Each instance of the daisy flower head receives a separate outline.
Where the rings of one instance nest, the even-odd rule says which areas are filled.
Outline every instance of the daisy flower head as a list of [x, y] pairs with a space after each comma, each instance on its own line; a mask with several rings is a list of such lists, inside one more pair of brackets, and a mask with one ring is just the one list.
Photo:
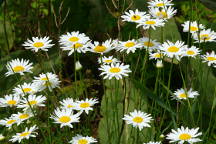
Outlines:
[[182, 23], [183, 28], [183, 32], [187, 32], [194, 33], [198, 32], [200, 30], [205, 28], [202, 24], [198, 24], [197, 21], [186, 21], [186, 23], [185, 21], [183, 25]]
[[151, 141], [147, 143], [142, 143], [145, 144], [161, 144], [161, 142], [155, 142]]
[[80, 117], [79, 117], [81, 113], [79, 113], [73, 114], [73, 110], [71, 109], [61, 109], [57, 108], [54, 112], [53, 116], [52, 114], [50, 118], [55, 120], [54, 124], [55, 123], [60, 124], [60, 126], [61, 128], [65, 126], [70, 126], [68, 127], [73, 128], [72, 123], [76, 123], [79, 122]]
[[44, 51], [48, 51], [48, 49], [52, 47], [54, 44], [51, 44], [52, 41], [48, 38], [50, 37], [40, 37], [42, 38], [38, 37], [32, 37], [32, 40], [29, 39], [25, 42], [24, 42], [23, 46], [27, 49], [29, 49], [35, 52], [38, 52], [40, 50]]
[[61, 35], [60, 38], [59, 43], [60, 41], [60, 45], [73, 45], [75, 46], [77, 44], [83, 44], [83, 45], [87, 43], [89, 41], [90, 41], [89, 37], [84, 34], [85, 33], [80, 33], [79, 31], [75, 31], [73, 32], [67, 32], [67, 34]]
[[29, 139], [31, 137], [36, 137], [36, 136], [38, 133], [34, 131], [38, 129], [36, 125], [35, 125], [29, 128], [25, 128], [25, 129], [26, 130], [21, 133], [16, 133], [16, 135], [12, 136], [12, 137], [9, 141], [13, 142], [13, 143], [18, 141], [19, 143], [24, 139]]
[[171, 0], [152, 0], [148, 2], [146, 2], [150, 5], [147, 7], [154, 7], [163, 8], [168, 6], [172, 6], [174, 4], [170, 3], [173, 1]]
[[79, 135], [77, 135], [74, 137], [72, 139], [69, 143], [74, 144], [90, 144], [98, 142], [97, 141], [95, 138], [87, 136], [83, 136], [78, 134]]
[[189, 48], [185, 48], [185, 52], [184, 52], [183, 56], [191, 57], [195, 57], [200, 54], [200, 50], [194, 46], [193, 46]]
[[131, 10], [128, 11], [130, 12], [125, 12], [124, 15], [123, 15], [120, 17], [124, 20], [122, 21], [132, 22], [139, 23], [141, 21], [150, 17], [146, 12], [140, 12], [137, 8], [135, 11]]
[[195, 98], [200, 94], [196, 91], [194, 91], [191, 89], [188, 91], [187, 91], [182, 88], [181, 89], [177, 89], [174, 93], [174, 94], [173, 98], [179, 100], [183, 100], [181, 99], [185, 100], [189, 98]]
[[150, 29], [151, 28], [155, 30], [156, 30], [156, 27], [163, 27], [165, 24], [163, 19], [157, 19], [159, 18], [153, 19], [155, 18], [148, 18], [150, 19], [146, 19], [138, 23], [137, 27], [143, 26], [141, 27], [146, 30], [146, 29]]
[[9, 94], [10, 95], [5, 95], [4, 98], [0, 98], [0, 107], [9, 107], [7, 106], [12, 107], [17, 106], [20, 102], [21, 99], [19, 95]]
[[126, 52], [128, 55], [131, 51], [133, 54], [136, 50], [137, 49], [142, 47], [142, 44], [137, 41], [133, 39], [132, 40], [124, 41], [119, 41], [119, 44], [117, 48], [116, 47], [117, 51], [123, 52], [121, 51], [126, 51]]
[[36, 79], [32, 82], [38, 87], [39, 91], [41, 91], [47, 88], [51, 91], [53, 91], [51, 90], [57, 87], [59, 87], [60, 82], [58, 77], [57, 75], [50, 72], [46, 73], [45, 74], [43, 73], [38, 76], [39, 77], [33, 77]]
[[113, 56], [108, 56], [110, 57], [103, 56], [102, 58], [98, 58], [99, 65], [100, 64], [114, 64], [121, 61], [117, 60], [119, 59], [113, 58]]
[[38, 90], [35, 84], [33, 83], [24, 83], [21, 85], [19, 85], [13, 89], [13, 92], [17, 94], [18, 95], [25, 96], [23, 95], [29, 94], [33, 94], [37, 92]]
[[97, 99], [93, 99], [93, 98], [90, 99], [86, 98], [88, 99], [77, 101], [76, 106], [78, 111], [79, 109], [82, 113], [84, 110], [87, 115], [91, 109], [92, 110], [93, 110], [92, 106], [94, 106], [97, 102], [98, 104], [98, 100]]
[[151, 17], [162, 19], [166, 19], [164, 20], [172, 18], [177, 12], [177, 10], [176, 10], [170, 6], [165, 9], [163, 8], [159, 8], [155, 7], [157, 8], [152, 7], [149, 9], [149, 13], [153, 16]]
[[105, 79], [109, 79], [116, 78], [118, 80], [123, 78], [123, 76], [128, 76], [128, 72], [129, 73], [132, 71], [129, 69], [129, 65], [125, 65], [122, 63], [123, 64], [117, 63], [116, 64], [106, 65], [100, 65], [102, 66], [98, 69], [102, 71], [103, 72], [99, 75], [105, 75], [104, 78]]
[[17, 124], [18, 125], [22, 123], [22, 122], [27, 120], [32, 117], [33, 117], [33, 114], [28, 112], [21, 112], [23, 113], [18, 112], [17, 114], [12, 114], [12, 116], [15, 120], [16, 118]]
[[28, 95], [27, 99], [25, 98], [22, 99], [20, 103], [17, 107], [20, 108], [24, 108], [24, 110], [27, 110], [31, 108], [40, 107], [44, 107], [45, 105], [44, 103], [46, 99], [46, 97], [41, 95], [38, 96], [34, 95]]
[[8, 128], [9, 128], [13, 127], [11, 126], [17, 123], [17, 119], [15, 117], [11, 116], [11, 117], [3, 119], [4, 120], [0, 120], [0, 125], [2, 125]]
[[171, 143], [178, 142], [178, 144], [182, 144], [186, 142], [189, 143], [194, 143], [202, 141], [201, 139], [197, 138], [199, 136], [203, 134], [200, 132], [198, 132], [199, 128], [195, 128], [189, 129], [188, 127], [184, 128], [182, 125], [182, 127], [177, 129], [177, 130], [172, 129], [172, 131], [167, 135], [167, 139], [170, 140]]
[[61, 101], [60, 102], [60, 103], [62, 107], [62, 108], [67, 109], [77, 110], [75, 109], [77, 109], [76, 105], [77, 107], [77, 102], [75, 101], [71, 98], [67, 98]]
[[29, 60], [21, 59], [21, 60], [17, 58], [18, 59], [15, 59], [7, 63], [6, 67], [8, 71], [5, 75], [7, 76], [12, 75], [16, 73], [19, 73], [20, 75], [24, 75], [25, 71], [26, 72], [32, 73], [32, 71], [31, 71], [33, 67], [32, 68], [33, 63], [30, 63]]
[[186, 47], [188, 47], [183, 43], [185, 42], [179, 41], [175, 42], [175, 43], [168, 41], [166, 42], [165, 42], [160, 46], [160, 50], [166, 55], [171, 58], [172, 58], [176, 57], [179, 61], [180, 59], [184, 53]]
[[131, 111], [129, 115], [124, 115], [123, 120], [125, 120], [127, 124], [130, 124], [134, 127], [138, 127], [140, 131], [141, 130], [145, 127], [152, 127], [149, 124], [152, 119], [151, 115], [140, 111], [134, 110], [132, 113]]
[[200, 43], [205, 42], [215, 42], [216, 40], [216, 32], [215, 32], [210, 29], [204, 30], [206, 29], [202, 30], [201, 30], [199, 34], [195, 33], [193, 34], [193, 38], [197, 44], [199, 41]]
[[164, 58], [163, 57], [163, 53], [159, 52], [161, 51], [157, 51], [155, 52], [150, 52], [150, 58], [148, 59], [155, 59], [156, 60]]
[[96, 41], [93, 43], [89, 43], [89, 46], [88, 51], [95, 53], [98, 53], [103, 54], [108, 52], [115, 48], [114, 45], [115, 45], [111, 39], [107, 40], [106, 41], [101, 43], [100, 45], [100, 43]]
[[153, 40], [147, 37], [143, 37], [139, 39], [138, 38], [139, 43], [141, 43], [144, 48], [148, 49], [148, 51], [158, 50], [157, 49], [159, 48], [160, 44], [160, 43], [155, 40]]
[[208, 53], [208, 52], [204, 55], [201, 56], [203, 60], [203, 62], [207, 62], [208, 64], [208, 66], [212, 66], [216, 67], [216, 55], [214, 51], [210, 52], [212, 53]]

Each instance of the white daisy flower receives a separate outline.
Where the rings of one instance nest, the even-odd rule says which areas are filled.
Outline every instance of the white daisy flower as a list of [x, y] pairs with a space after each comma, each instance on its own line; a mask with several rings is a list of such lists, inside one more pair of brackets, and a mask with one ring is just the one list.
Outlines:
[[183, 32], [189, 32], [190, 30], [190, 33], [195, 33], [202, 29], [206, 28], [201, 24], [198, 25], [197, 21], [186, 21], [186, 23], [185, 21], [183, 25], [182, 23], [183, 28]]
[[21, 99], [19, 95], [15, 95], [11, 94], [9, 95], [5, 95], [4, 98], [0, 98], [0, 107], [9, 107], [7, 106], [12, 107], [17, 106], [20, 102]]
[[103, 54], [108, 52], [115, 48], [114, 45], [115, 45], [110, 38], [109, 40], [107, 40], [101, 44], [100, 43], [96, 41], [93, 43], [89, 43], [89, 47], [88, 51], [95, 53], [98, 53]]
[[6, 118], [2, 120], [0, 120], [0, 125], [2, 125], [8, 128], [11, 128], [12, 125], [17, 123], [17, 119], [16, 119], [13, 117], [8, 117], [10, 118]]
[[71, 98], [67, 98], [61, 101], [60, 102], [60, 103], [62, 107], [62, 108], [67, 109], [77, 110], [77, 102], [75, 101]]
[[200, 94], [196, 91], [193, 91], [191, 88], [189, 91], [185, 91], [182, 87], [181, 89], [177, 89], [173, 94], [174, 94], [173, 98], [179, 100], [183, 100], [181, 99], [185, 100], [189, 98], [195, 98]]
[[179, 61], [180, 59], [184, 53], [186, 47], [188, 47], [183, 43], [185, 42], [180, 41], [175, 42], [177, 43], [173, 43], [169, 41], [166, 42], [165, 42], [160, 46], [160, 50], [166, 55], [171, 58], [172, 58], [176, 57]]
[[200, 50], [194, 46], [190, 47], [192, 48], [185, 48], [185, 52], [184, 52], [183, 56], [191, 57], [195, 57], [200, 54]]
[[50, 72], [47, 73], [43, 74], [45, 73], [43, 73], [38, 76], [40, 77], [33, 77], [36, 79], [32, 82], [38, 87], [38, 89], [41, 91], [47, 88], [51, 91], [53, 91], [51, 90], [57, 87], [59, 87], [60, 82], [58, 77], [57, 75]]
[[216, 55], [214, 51], [210, 52], [212, 53], [208, 53], [208, 52], [204, 55], [201, 56], [203, 60], [203, 62], [207, 62], [209, 67], [210, 65], [211, 67], [211, 65], [215, 67], [216, 65]]
[[20, 108], [24, 108], [24, 110], [26, 110], [30, 109], [30, 107], [31, 105], [31, 108], [40, 107], [44, 107], [45, 105], [44, 103], [46, 99], [46, 97], [41, 95], [38, 96], [34, 95], [28, 95], [27, 99], [25, 98], [22, 99], [20, 103], [17, 107]]
[[28, 112], [21, 112], [23, 113], [18, 112], [17, 114], [12, 114], [12, 116], [15, 120], [16, 118], [17, 124], [17, 125], [21, 124], [23, 121], [27, 120], [32, 117], [33, 117], [33, 114]]
[[81, 100], [76, 102], [76, 107], [78, 111], [79, 109], [82, 113], [84, 110], [87, 115], [91, 109], [92, 110], [93, 110], [92, 106], [94, 106], [97, 102], [98, 104], [98, 100], [96, 99], [91, 98], [91, 99], [86, 98], [85, 100]]
[[57, 108], [54, 112], [53, 116], [52, 114], [50, 118], [55, 120], [54, 124], [55, 123], [61, 124], [60, 125], [61, 128], [65, 126], [70, 126], [68, 127], [73, 128], [72, 123], [76, 123], [79, 122], [80, 117], [79, 117], [81, 113], [79, 113], [73, 114], [73, 110], [71, 109], [61, 109]]
[[78, 71], [82, 69], [82, 65], [81, 65], [80, 61], [76, 61], [75, 66], [75, 70]]
[[163, 66], [163, 61], [161, 60], [157, 60], [156, 65], [157, 68], [162, 68]]
[[145, 47], [143, 48], [149, 49], [147, 50], [151, 51], [159, 49], [160, 43], [155, 40], [150, 39], [147, 37], [143, 37], [139, 39], [138, 38], [139, 43], [143, 44], [141, 45]]
[[15, 59], [7, 63], [6, 67], [8, 71], [5, 75], [7, 76], [12, 75], [16, 73], [19, 73], [20, 75], [24, 75], [24, 72], [27, 72], [32, 73], [32, 71], [31, 71], [33, 67], [32, 68], [33, 63], [30, 63], [29, 60], [21, 59], [21, 60], [17, 58], [18, 59]]
[[28, 94], [33, 94], [37, 92], [38, 90], [34, 83], [24, 83], [21, 85], [19, 85], [13, 89], [13, 92], [17, 94], [18, 95], [23, 95], [21, 96]]
[[123, 76], [128, 76], [128, 72], [129, 73], [132, 71], [129, 69], [129, 65], [125, 65], [122, 63], [123, 64], [117, 63], [116, 64], [106, 65], [100, 65], [102, 66], [98, 69], [102, 71], [103, 72], [99, 75], [105, 75], [104, 78], [105, 79], [112, 79], [113, 77], [117, 79], [117, 80], [122, 79]]
[[60, 44], [64, 46], [67, 45], [71, 45], [69, 46], [74, 45], [76, 47], [78, 47], [78, 43], [79, 44], [85, 45], [88, 41], [90, 41], [89, 37], [84, 34], [85, 33], [80, 33], [79, 31], [76, 31], [72, 32], [66, 32], [68, 33], [60, 36], [60, 41], [59, 39]]
[[25, 42], [24, 42], [23, 46], [27, 49], [29, 49], [35, 52], [38, 52], [40, 50], [44, 51], [48, 51], [48, 49], [52, 47], [54, 44], [51, 44], [52, 41], [48, 38], [50, 37], [40, 37], [42, 38], [38, 37], [32, 37], [32, 40], [29, 40], [29, 39]]
[[146, 2], [150, 5], [147, 7], [154, 7], [163, 8], [168, 6], [172, 6], [174, 4], [170, 3], [173, 1], [171, 0], [152, 0], [148, 2]]
[[83, 136], [78, 134], [77, 136], [73, 137], [71, 141], [68, 143], [75, 144], [90, 144], [98, 142], [97, 141], [95, 138], [87, 136]]
[[124, 120], [125, 120], [127, 124], [131, 124], [133, 127], [137, 127], [140, 129], [138, 130], [142, 130], [145, 127], [152, 127], [149, 124], [152, 119], [151, 115], [140, 111], [134, 110], [134, 112], [130, 112], [130, 114], [128, 115], [124, 115], [123, 121]]
[[142, 26], [144, 30], [145, 29], [146, 31], [146, 29], [150, 29], [151, 28], [155, 30], [156, 30], [156, 27], [163, 27], [165, 24], [163, 19], [158, 19], [148, 18], [150, 19], [146, 19], [138, 23], [137, 27], [138, 27]]
[[133, 39], [132, 40], [124, 41], [119, 41], [119, 44], [117, 48], [115, 49], [118, 51], [123, 52], [121, 51], [126, 51], [127, 54], [131, 53], [130, 52], [134, 53], [136, 50], [137, 49], [142, 47], [142, 44], [137, 41]]
[[129, 12], [125, 12], [125, 14], [120, 17], [124, 20], [123, 21], [133, 22], [137, 23], [141, 21], [150, 17], [147, 13], [146, 15], [146, 12], [140, 12], [137, 8], [135, 11], [129, 10]]
[[64, 45], [60, 47], [61, 49], [65, 51], [69, 51], [68, 56], [72, 55], [74, 52], [75, 51], [79, 53], [85, 53], [88, 49], [87, 50], [89, 43], [82, 43], [84, 44], [80, 43], [76, 43], [71, 45], [67, 44], [69, 45]]
[[161, 144], [161, 142], [155, 142], [151, 141], [147, 143], [142, 143], [145, 144]]
[[5, 135], [4, 137], [1, 133], [0, 136], [0, 141], [4, 140], [5, 139]]
[[206, 29], [202, 30], [201, 30], [199, 34], [195, 33], [193, 34], [193, 38], [197, 44], [200, 40], [201, 44], [203, 42], [215, 42], [216, 40], [216, 32], [215, 32], [210, 29], [204, 30]]
[[162, 53], [158, 51], [159, 52], [150, 52], [150, 56], [149, 59], [155, 59], [156, 60], [164, 58], [163, 57], [163, 53]]
[[113, 58], [113, 56], [108, 56], [110, 57], [103, 56], [102, 58], [98, 58], [98, 63], [101, 64], [114, 64], [121, 61], [117, 60], [119, 59]]
[[172, 18], [177, 12], [177, 10], [176, 10], [170, 6], [171, 7], [169, 7], [165, 9], [161, 8], [163, 9], [159, 8], [155, 8], [151, 7], [149, 10], [149, 12], [154, 18], [165, 19], [165, 20], [168, 19]]
[[192, 143], [190, 144], [202, 141], [201, 139], [197, 138], [199, 136], [203, 134], [200, 132], [198, 133], [199, 128], [195, 128], [189, 129], [188, 127], [184, 128], [182, 125], [182, 127], [177, 129], [177, 130], [172, 129], [172, 133], [171, 131], [167, 136], [167, 139], [170, 140], [171, 143], [178, 142], [178, 144], [182, 144], [186, 142], [188, 143]]
[[18, 141], [19, 143], [24, 139], [29, 139], [31, 137], [36, 137], [36, 136], [38, 133], [34, 131], [38, 129], [36, 125], [35, 125], [29, 128], [25, 128], [25, 131], [21, 133], [15, 133], [17, 134], [11, 137], [13, 138], [8, 141], [14, 142], [13, 143]]

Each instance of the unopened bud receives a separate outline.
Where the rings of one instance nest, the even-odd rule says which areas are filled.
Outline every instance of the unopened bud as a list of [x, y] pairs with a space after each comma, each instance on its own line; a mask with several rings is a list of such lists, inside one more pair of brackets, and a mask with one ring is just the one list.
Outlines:
[[162, 60], [157, 60], [156, 67], [158, 68], [162, 68], [163, 67], [163, 63]]
[[83, 68], [82, 67], [82, 66], [80, 62], [78, 60], [75, 64], [75, 70], [77, 71]]

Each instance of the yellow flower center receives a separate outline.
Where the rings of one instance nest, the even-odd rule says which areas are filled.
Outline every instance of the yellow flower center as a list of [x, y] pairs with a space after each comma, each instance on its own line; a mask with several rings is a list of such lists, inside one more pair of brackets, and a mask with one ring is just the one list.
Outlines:
[[181, 98], [187, 98], [187, 95], [184, 93], [182, 93], [178, 96]]
[[112, 60], [104, 60], [105, 63], [112, 63], [114, 61]]
[[85, 139], [80, 139], [79, 141], [78, 139], [78, 144], [88, 144], [88, 141]]
[[180, 51], [178, 50], [180, 49], [175, 46], [172, 46], [168, 48], [168, 52], [174, 52], [172, 53], [177, 52]]
[[135, 46], [135, 43], [133, 42], [127, 42], [125, 45], [125, 47], [129, 47], [127, 48]]
[[167, 18], [168, 16], [166, 12], [162, 11], [158, 12], [157, 11], [156, 15], [161, 18]]
[[70, 104], [68, 104], [67, 107], [70, 108], [75, 107]]
[[150, 42], [146, 41], [148, 42], [144, 42], [144, 46], [151, 47], [155, 46], [154, 45], [154, 43]]
[[164, 5], [164, 3], [157, 3], [156, 6], [159, 7], [163, 7]]
[[15, 122], [17, 121], [15, 120], [10, 120], [6, 122], [8, 123], [6, 124], [10, 124], [9, 125], [14, 123]]
[[153, 21], [146, 21], [145, 23], [149, 25], [153, 25], [157, 22]]
[[80, 106], [81, 108], [85, 108], [90, 107], [90, 104], [86, 102], [85, 103], [81, 103]]
[[207, 60], [210, 61], [215, 61], [216, 59], [216, 57], [207, 57]]
[[83, 46], [84, 45], [80, 43], [76, 43], [70, 48], [75, 48], [75, 49], [79, 48]]
[[187, 140], [191, 139], [191, 135], [187, 134], [188, 133], [184, 133], [180, 135], [179, 138], [181, 140]]
[[78, 41], [80, 39], [77, 37], [71, 37], [70, 36], [69, 41], [74, 42]]
[[112, 69], [111, 67], [109, 71], [112, 73], [118, 73], [122, 70], [121, 69], [117, 67], [113, 67]]
[[12, 105], [14, 105], [18, 102], [14, 100], [9, 100], [8, 102], [7, 100], [7, 104]]
[[30, 88], [23, 88], [23, 91], [26, 93], [32, 91], [32, 89]]
[[47, 77], [43, 77], [45, 78], [41, 78], [41, 80], [46, 81], [48, 80]]
[[26, 69], [22, 66], [15, 66], [13, 69], [14, 72], [20, 72], [25, 70]]
[[198, 28], [193, 26], [191, 26], [190, 29], [190, 31], [198, 31]]
[[196, 53], [194, 51], [190, 50], [188, 50], [187, 53], [189, 55], [194, 55]]
[[29, 117], [29, 115], [27, 114], [22, 114], [18, 117], [21, 119], [25, 119]]
[[24, 137], [29, 135], [31, 133], [29, 132], [24, 132], [19, 135], [22, 137]]
[[139, 123], [143, 122], [144, 119], [141, 117], [137, 117], [133, 118], [133, 120], [135, 123]]
[[33, 45], [34, 47], [39, 48], [44, 46], [44, 43], [40, 42], [35, 42]]
[[68, 116], [63, 116], [59, 118], [59, 121], [62, 123], [67, 123], [71, 121], [71, 118]]
[[141, 19], [142, 18], [138, 15], [133, 15], [131, 18], [131, 20], [136, 21]]
[[95, 47], [94, 50], [94, 51], [99, 52], [104, 52], [107, 48], [105, 46], [101, 46], [99, 45]]
[[200, 39], [203, 40], [210, 40], [210, 36], [207, 34], [202, 34], [201, 36], [200, 34]]
[[161, 58], [163, 56], [161, 55], [163, 54], [158, 53], [154, 54], [154, 57], [157, 58]]
[[29, 101], [30, 106], [31, 105], [33, 105], [37, 104], [37, 101], [36, 100], [31, 100], [33, 101]]

